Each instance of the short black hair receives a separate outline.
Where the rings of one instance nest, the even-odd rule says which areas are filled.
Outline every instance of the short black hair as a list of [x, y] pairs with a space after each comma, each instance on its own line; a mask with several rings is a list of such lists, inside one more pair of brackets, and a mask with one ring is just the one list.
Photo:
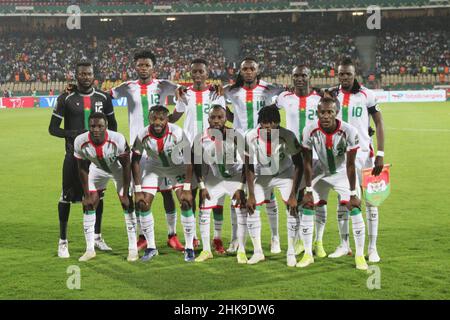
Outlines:
[[169, 109], [162, 105], [155, 105], [150, 108], [150, 113], [161, 112], [165, 113], [163, 114], [168, 114], [170, 112]]
[[104, 113], [100, 112], [92, 112], [89, 116], [88, 121], [89, 119], [89, 123], [91, 119], [103, 119], [105, 122], [106, 125], [107, 121], [107, 117]]
[[341, 59], [339, 65], [346, 66], [354, 66], [354, 64], [351, 58], [352, 57], [345, 57]]
[[90, 61], [86, 60], [82, 60], [82, 61], [77, 62], [76, 67], [76, 72], [78, 72], [78, 68], [83, 66], [84, 67], [93, 67], [93, 63]]
[[328, 104], [326, 103], [335, 104], [336, 108], [336, 111], [339, 112], [340, 110], [340, 104], [338, 100], [334, 98], [326, 97], [322, 97], [319, 102], [318, 107], [323, 104]]
[[281, 119], [280, 114], [278, 107], [274, 104], [272, 104], [262, 108], [258, 113], [258, 122], [259, 124], [264, 123], [273, 123], [271, 122], [277, 123], [281, 123]]
[[151, 60], [154, 66], [156, 63], [156, 58], [154, 54], [149, 50], [141, 50], [143, 51], [139, 51], [134, 54], [134, 62], [135, 62], [139, 59], [151, 59]]
[[205, 59], [201, 58], [195, 58], [197, 59], [193, 59], [191, 62], [191, 66], [193, 64], [203, 64], [207, 67], [208, 67], [208, 63]]

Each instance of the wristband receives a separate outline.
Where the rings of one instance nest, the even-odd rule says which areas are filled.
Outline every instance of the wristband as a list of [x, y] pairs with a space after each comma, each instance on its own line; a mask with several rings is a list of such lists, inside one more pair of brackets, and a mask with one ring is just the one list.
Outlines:
[[203, 181], [202, 181], [200, 182], [199, 183], [199, 187], [201, 190], [206, 189], [205, 185]]
[[142, 192], [142, 186], [140, 185], [135, 185], [134, 188], [135, 192]]
[[382, 151], [378, 150], [376, 154], [376, 156], [384, 157], [384, 151]]
[[191, 183], [184, 183], [183, 188], [184, 191], [190, 191], [191, 189]]
[[350, 196], [357, 196], [357, 191], [355, 190], [350, 190]]
[[244, 183], [240, 183], [239, 188], [238, 186], [237, 190], [243, 191], [245, 186]]
[[305, 190], [305, 192], [308, 192], [306, 193], [311, 192], [312, 193], [313, 192], [313, 188], [311, 187], [306, 187]]

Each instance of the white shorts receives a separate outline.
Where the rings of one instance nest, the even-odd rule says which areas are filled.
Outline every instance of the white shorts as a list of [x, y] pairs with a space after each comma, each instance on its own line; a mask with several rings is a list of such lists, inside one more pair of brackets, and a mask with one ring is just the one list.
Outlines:
[[[157, 191], [163, 192], [172, 190], [173, 189], [171, 180], [167, 178], [159, 178], [158, 188]], [[147, 156], [142, 156], [140, 161], [141, 177], [143, 177], [143, 171], [146, 165], [147, 160]], [[133, 176], [131, 178], [131, 183], [130, 191], [130, 195], [133, 189], [134, 191], [134, 185], [135, 187]]]
[[329, 191], [332, 189], [338, 193], [341, 204], [345, 204], [349, 202], [350, 198], [350, 186], [348, 181], [347, 172], [343, 170], [332, 175], [326, 176], [323, 174], [319, 175], [312, 180], [313, 194], [315, 205], [323, 205], [327, 203]]
[[254, 190], [256, 202], [257, 206], [261, 205], [267, 202], [266, 200], [271, 198], [271, 193], [273, 192], [274, 188], [278, 188], [281, 194], [283, 201], [286, 202], [288, 201], [292, 189], [294, 169], [295, 168], [291, 167], [279, 175], [275, 176], [260, 175], [256, 177], [255, 182]]
[[89, 169], [88, 182], [89, 188], [89, 192], [94, 192], [106, 190], [107, 185], [110, 179], [113, 179], [116, 188], [117, 194], [123, 195], [123, 174], [122, 170], [116, 170], [111, 173], [109, 173], [99, 168], [91, 163]]
[[153, 166], [148, 162], [146, 162], [142, 174], [142, 191], [145, 192], [150, 193], [154, 195], [160, 190], [160, 186], [164, 178], [170, 179], [173, 184], [172, 189], [182, 188], [186, 177], [186, 166], [182, 165], [173, 167], [163, 168]]
[[[220, 179], [216, 177], [210, 171], [205, 178], [205, 185], [207, 189], [211, 199], [209, 200], [205, 198], [204, 203], [199, 209], [209, 209], [222, 208], [224, 204], [225, 197], [228, 195], [232, 198], [234, 194], [239, 187], [241, 182], [241, 177], [239, 176], [234, 177], [229, 180]], [[232, 205], [236, 208], [235, 203], [232, 199]]]
[[357, 156], [355, 162], [356, 169], [357, 181], [361, 187], [362, 183], [362, 179], [363, 175], [362, 170], [368, 168], [373, 168], [374, 166], [374, 162], [375, 158], [374, 157], [370, 157], [370, 152], [360, 152], [358, 149]]

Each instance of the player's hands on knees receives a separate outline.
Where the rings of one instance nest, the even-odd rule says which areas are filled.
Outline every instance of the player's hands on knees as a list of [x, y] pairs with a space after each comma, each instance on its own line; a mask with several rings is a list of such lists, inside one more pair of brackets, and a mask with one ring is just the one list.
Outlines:
[[248, 197], [247, 202], [246, 201], [247, 208], [249, 212], [249, 214], [253, 214], [256, 209], [256, 200], [254, 194], [250, 194]]
[[313, 209], [314, 207], [314, 201], [313, 194], [309, 192], [306, 192], [303, 197], [302, 204], [302, 206], [308, 209]]
[[360, 199], [356, 196], [351, 196], [348, 205], [348, 209], [351, 210], [354, 208], [361, 208], [361, 203]]
[[378, 155], [375, 159], [375, 165], [372, 171], [372, 175], [374, 176], [378, 176], [382, 171], [384, 166], [384, 161], [383, 157], [379, 156]]
[[237, 205], [241, 207], [245, 207], [246, 205], [246, 199], [245, 194], [243, 190], [237, 190], [234, 194], [232, 198], [232, 200], [235, 200]]
[[94, 204], [95, 202], [94, 195], [91, 193], [86, 194], [88, 195], [84, 195], [82, 202], [82, 204], [86, 211], [87, 210], [93, 210], [94, 208]]
[[175, 92], [175, 95], [177, 100], [181, 100], [180, 99], [187, 104], [187, 102], [185, 94], [187, 92], [187, 88], [184, 86], [179, 86]]
[[140, 209], [141, 209], [140, 206], [141, 208], [141, 203], [148, 204], [145, 201], [144, 193], [142, 192], [135, 192], [135, 199], [136, 207]]
[[211, 199], [209, 193], [207, 189], [205, 188], [206, 189], [201, 189], [200, 191], [200, 195], [201, 203], [203, 204], [205, 200], [206, 199], [210, 200]]
[[298, 212], [297, 209], [298, 203], [295, 195], [290, 195], [290, 196], [287, 202], [287, 207], [288, 205], [289, 211], [291, 216], [297, 216]]
[[192, 207], [193, 199], [192, 192], [189, 190], [183, 190], [181, 194], [180, 199], [181, 204], [185, 203], [184, 204], [184, 206]]
[[121, 203], [123, 209], [126, 210], [129, 208], [130, 204], [130, 200], [127, 194], [123, 195], [119, 195], [119, 199]]

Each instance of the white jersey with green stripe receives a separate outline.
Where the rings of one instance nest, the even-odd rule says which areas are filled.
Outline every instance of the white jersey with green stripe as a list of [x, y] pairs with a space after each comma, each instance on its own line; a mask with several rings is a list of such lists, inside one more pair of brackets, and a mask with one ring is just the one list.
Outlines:
[[77, 159], [88, 160], [98, 168], [109, 173], [116, 172], [122, 168], [118, 158], [120, 156], [129, 154], [130, 149], [124, 136], [120, 133], [108, 130], [107, 129], [104, 142], [100, 145], [94, 144], [90, 136], [90, 132], [86, 132], [76, 137], [74, 145], [74, 155]]
[[[277, 131], [273, 130], [271, 132], [270, 139], [267, 139], [267, 131], [262, 129], [258, 126], [257, 128], [248, 130], [245, 136], [246, 145], [245, 149], [245, 153], [250, 159], [250, 164], [254, 165], [256, 175], [265, 175], [269, 174], [274, 176], [279, 175], [293, 166], [292, 156], [299, 153], [301, 151], [301, 147], [300, 143], [295, 136], [293, 132], [285, 128], [281, 127]], [[260, 135], [265, 133], [266, 137]]]
[[143, 84], [138, 80], [125, 82], [116, 87], [111, 90], [111, 94], [115, 99], [123, 97], [127, 98], [128, 112], [128, 118], [130, 134], [130, 144], [133, 145], [136, 137], [140, 130], [148, 125], [148, 113], [150, 108], [155, 105], [166, 105], [166, 98], [171, 95], [174, 96], [177, 86], [178, 85], [167, 80], [153, 79], [149, 84]]
[[350, 151], [357, 151], [359, 144], [358, 131], [352, 126], [337, 119], [337, 127], [333, 133], [326, 133], [320, 126], [318, 121], [309, 125], [304, 129], [302, 145], [305, 149], [314, 150], [316, 151], [321, 168], [326, 175], [331, 175], [346, 170], [346, 153]]
[[299, 96], [294, 93], [289, 91], [285, 91], [278, 96], [276, 102], [278, 108], [285, 110], [286, 120], [286, 128], [294, 133], [296, 137], [299, 141], [302, 141], [302, 133], [305, 127], [311, 123], [315, 123], [317, 120], [317, 107], [321, 98], [314, 90], [308, 96]]
[[[168, 123], [164, 133], [161, 137], [155, 137], [150, 130], [150, 126], [147, 126], [139, 131], [133, 146], [133, 152], [137, 154], [142, 155], [144, 151], [146, 152], [150, 166], [154, 166], [160, 168], [169, 168], [178, 166], [184, 164], [183, 151], [183, 145], [188, 141], [182, 129], [178, 126], [174, 124]], [[189, 151], [189, 143], [187, 149]]]
[[178, 100], [175, 107], [175, 111], [182, 113], [185, 113], [185, 118], [183, 126], [183, 129], [187, 137], [192, 144], [196, 136], [203, 133], [205, 129], [209, 127], [208, 116], [211, 105], [218, 104], [226, 108], [225, 100], [223, 96], [217, 96], [214, 92], [207, 89], [203, 91], [199, 91], [195, 90], [190, 86], [184, 96], [185, 102], [182, 98]]
[[283, 91], [284, 91], [284, 88], [268, 83], [260, 79], [258, 85], [251, 89], [248, 89], [241, 87], [230, 89], [232, 87], [227, 85], [224, 89], [225, 98], [232, 102], [234, 116], [233, 127], [243, 133], [250, 129], [256, 128], [258, 123], [258, 112], [263, 106], [272, 104], [272, 99]]
[[372, 139], [369, 135], [368, 130], [370, 122], [369, 114], [379, 111], [375, 95], [373, 91], [362, 86], [357, 93], [346, 92], [341, 87], [338, 95], [338, 99], [340, 103], [341, 109], [337, 116], [340, 119], [356, 128], [359, 134], [361, 151], [364, 152], [370, 152]]
[[[208, 130], [206, 130], [201, 138], [201, 144], [202, 148], [205, 172], [202, 173], [205, 178], [209, 169], [214, 176], [221, 179], [229, 180], [237, 177], [241, 177], [244, 162], [238, 149], [235, 139], [217, 138], [209, 134]], [[237, 137], [238, 141], [244, 141], [243, 136], [237, 131], [233, 129], [227, 128], [227, 134], [231, 137]]]

